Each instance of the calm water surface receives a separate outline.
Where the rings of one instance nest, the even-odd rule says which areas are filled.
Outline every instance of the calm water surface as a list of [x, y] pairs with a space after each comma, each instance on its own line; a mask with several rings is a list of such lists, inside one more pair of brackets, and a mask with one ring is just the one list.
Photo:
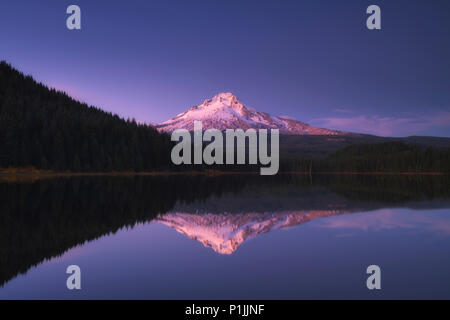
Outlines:
[[[0, 283], [0, 299], [24, 298], [29, 299], [130, 298], [143, 299], [212, 299], [391, 298], [450, 298], [450, 206], [448, 180], [441, 177], [317, 177], [286, 177], [270, 178], [237, 176], [233, 177], [193, 177], [77, 178], [27, 182], [1, 182]], [[66, 287], [66, 267], [73, 264], [80, 266], [82, 273], [82, 290], [70, 292]], [[380, 265], [382, 273], [382, 290], [369, 291], [366, 286], [366, 267], [373, 264]]]

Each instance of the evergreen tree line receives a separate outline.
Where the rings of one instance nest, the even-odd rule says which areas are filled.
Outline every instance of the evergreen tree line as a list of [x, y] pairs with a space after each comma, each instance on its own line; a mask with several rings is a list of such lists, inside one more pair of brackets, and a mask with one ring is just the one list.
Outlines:
[[282, 171], [321, 172], [402, 172], [421, 173], [425, 172], [430, 173], [434, 172], [439, 173], [450, 173], [450, 149], [441, 149], [417, 145], [409, 144], [402, 142], [385, 142], [381, 143], [356, 145], [349, 146], [337, 151], [329, 156], [320, 158], [311, 158], [301, 157], [285, 159], [279, 164]]
[[168, 167], [172, 144], [168, 135], [160, 133], [151, 126], [138, 124], [133, 120], [124, 120], [115, 115], [73, 100], [65, 93], [49, 88], [14, 69], [5, 62], [0, 62], [0, 167], [24, 167], [31, 166], [42, 169], [81, 171], [100, 171], [127, 170], [146, 171]]
[[[153, 127], [136, 123], [134, 120], [125, 120], [113, 114], [74, 100], [65, 93], [49, 88], [16, 70], [5, 62], [0, 62], [0, 168], [17, 167], [34, 167], [39, 169], [66, 170], [77, 172], [173, 170], [182, 171], [215, 169], [225, 171], [259, 171], [260, 165], [217, 165], [213, 166], [201, 165], [190, 165], [176, 166], [171, 163], [170, 156], [173, 145], [168, 134], [160, 133]], [[328, 156], [290, 156], [281, 148], [280, 172], [450, 172], [450, 149], [441, 149], [409, 144], [402, 142], [385, 142], [348, 146]]]
[[[357, 144], [345, 147], [325, 156], [317, 156], [303, 155], [289, 156], [280, 149], [279, 173], [287, 173], [298, 172], [311, 174], [318, 173], [393, 173], [397, 172], [408, 173], [450, 173], [450, 148], [438, 148], [421, 145], [402, 142], [378, 142], [380, 143]], [[227, 165], [224, 164], [220, 165], [186, 165], [175, 167], [175, 170], [212, 170], [232, 172], [260, 172], [260, 168], [265, 166], [259, 164]], [[248, 163], [248, 152], [245, 157]], [[224, 150], [224, 159], [227, 153]], [[234, 153], [236, 162], [236, 149]], [[193, 163], [193, 154], [191, 163]]]

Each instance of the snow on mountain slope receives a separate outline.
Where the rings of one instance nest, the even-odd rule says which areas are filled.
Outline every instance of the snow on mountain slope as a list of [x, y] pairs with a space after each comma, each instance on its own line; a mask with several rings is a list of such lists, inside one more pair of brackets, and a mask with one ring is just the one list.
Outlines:
[[195, 106], [171, 119], [156, 126], [159, 131], [171, 132], [177, 129], [186, 129], [193, 132], [194, 120], [202, 121], [203, 129], [217, 129], [221, 130], [232, 129], [241, 129], [246, 130], [250, 128], [257, 129], [279, 129], [281, 134], [310, 135], [344, 135], [348, 133], [314, 127], [287, 117], [279, 117], [255, 110], [242, 104], [232, 93], [219, 93], [211, 99], [205, 100], [201, 105]]
[[314, 219], [350, 212], [349, 210], [328, 209], [330, 210], [288, 211], [261, 213], [229, 214], [214, 214], [210, 213], [204, 214], [182, 213], [177, 212], [165, 214], [155, 220], [174, 229], [178, 232], [192, 239], [200, 242], [206, 247], [212, 248], [216, 252], [220, 254], [232, 254], [244, 241], [273, 230], [282, 229], [298, 225]]

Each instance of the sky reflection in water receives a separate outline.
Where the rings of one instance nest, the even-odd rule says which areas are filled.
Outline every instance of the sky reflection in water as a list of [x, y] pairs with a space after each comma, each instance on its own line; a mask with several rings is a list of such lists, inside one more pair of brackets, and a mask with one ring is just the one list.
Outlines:
[[[204, 299], [228, 298], [232, 299], [247, 298], [251, 299], [344, 298], [450, 298], [450, 209], [416, 210], [400, 208], [396, 209], [383, 209], [360, 213], [342, 214], [316, 219], [286, 228], [273, 228], [243, 240], [232, 254], [221, 254], [210, 247], [203, 237], [203, 243], [159, 222], [142, 223], [69, 250], [62, 256], [43, 263], [7, 283], [0, 291], [0, 298], [71, 298]], [[71, 264], [78, 264], [82, 270], [82, 290], [77, 292], [65, 289], [66, 274], [64, 269]], [[380, 265], [382, 272], [382, 290], [377, 292], [367, 290], [365, 268], [372, 263]], [[251, 222], [247, 221], [243, 228], [248, 230]], [[222, 226], [227, 219], [226, 214], [221, 220]], [[212, 232], [199, 232], [205, 236]], [[209, 225], [210, 230], [218, 226]]]

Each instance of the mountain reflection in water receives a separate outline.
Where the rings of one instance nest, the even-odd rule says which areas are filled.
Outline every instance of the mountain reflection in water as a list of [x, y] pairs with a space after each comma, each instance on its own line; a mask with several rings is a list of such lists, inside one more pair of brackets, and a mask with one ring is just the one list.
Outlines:
[[232, 254], [243, 242], [256, 236], [274, 230], [292, 227], [309, 221], [318, 218], [336, 215], [345, 212], [342, 210], [313, 210], [309, 211], [285, 212], [259, 213], [233, 214], [213, 214], [169, 213], [155, 219], [192, 239], [200, 242], [206, 247], [210, 247], [216, 252], [222, 254]]
[[[24, 181], [0, 181], [0, 284], [5, 284], [19, 274], [27, 272], [31, 267], [61, 255], [71, 248], [137, 224], [152, 221], [161, 223], [221, 254], [231, 255], [247, 240], [277, 229], [284, 229], [302, 224], [315, 219], [349, 213], [346, 222], [328, 222], [323, 218], [322, 228], [337, 228], [340, 223], [347, 227], [369, 227], [366, 220], [358, 222], [358, 214], [349, 214], [392, 208], [429, 209], [450, 208], [450, 187], [449, 178], [445, 176], [316, 176], [312, 177], [304, 176], [279, 175], [275, 177], [264, 177], [253, 175], [229, 175], [216, 177], [179, 175], [163, 177], [81, 177], [46, 179], [28, 182]], [[448, 219], [439, 224], [411, 214], [402, 221], [393, 222], [386, 210], [384, 224], [388, 226], [397, 223], [406, 226], [416, 223], [422, 223], [445, 233], [450, 230]], [[383, 225], [383, 220], [372, 224], [379, 227]]]

